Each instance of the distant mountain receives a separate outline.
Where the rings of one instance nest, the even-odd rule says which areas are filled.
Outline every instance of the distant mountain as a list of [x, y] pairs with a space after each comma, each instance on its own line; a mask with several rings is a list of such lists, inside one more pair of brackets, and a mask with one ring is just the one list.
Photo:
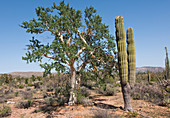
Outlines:
[[37, 76], [43, 76], [43, 72], [12, 72], [11, 73], [7, 73], [7, 74], [11, 74], [13, 76], [28, 77], [32, 77], [32, 75]]
[[[150, 72], [163, 72], [164, 70], [164, 68], [162, 67], [152, 67], [147, 66], [143, 67], [137, 67], [136, 69], [136, 73], [147, 73], [148, 69]], [[37, 76], [43, 76], [43, 72], [10, 72], [12, 73], [8, 73], [6, 74], [11, 74], [13, 76], [28, 77], [32, 77], [32, 75]]]
[[164, 68], [162, 67], [152, 67], [147, 66], [143, 67], [137, 67], [136, 69], [136, 73], [144, 73], [145, 72], [146, 74], [147, 71], [154, 72], [163, 72], [164, 70]]

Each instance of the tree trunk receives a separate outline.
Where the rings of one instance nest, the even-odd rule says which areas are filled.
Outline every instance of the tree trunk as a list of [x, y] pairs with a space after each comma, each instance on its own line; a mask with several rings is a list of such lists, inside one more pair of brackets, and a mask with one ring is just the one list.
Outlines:
[[133, 108], [132, 108], [131, 104], [130, 100], [131, 102], [131, 96], [130, 98], [131, 94], [131, 89], [129, 84], [128, 81], [126, 85], [123, 84], [121, 85], [122, 91], [124, 102], [124, 109], [125, 111], [129, 111], [133, 112]]
[[74, 68], [71, 68], [71, 87], [70, 96], [69, 100], [68, 105], [74, 105], [76, 102], [76, 95], [75, 91], [76, 79], [76, 72]]
[[76, 88], [78, 92], [80, 90], [81, 82], [81, 74], [79, 74], [76, 80]]

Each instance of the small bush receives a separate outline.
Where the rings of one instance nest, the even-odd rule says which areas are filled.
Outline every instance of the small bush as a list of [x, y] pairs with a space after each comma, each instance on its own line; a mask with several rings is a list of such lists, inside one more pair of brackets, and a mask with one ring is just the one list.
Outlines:
[[163, 92], [164, 91], [160, 88], [161, 87], [155, 84], [153, 85], [147, 85], [143, 84], [139, 83], [141, 84], [136, 84], [133, 90], [131, 95], [133, 99], [140, 100], [138, 99], [146, 100], [148, 101], [159, 105], [168, 106], [170, 103], [169, 99], [170, 95]]
[[29, 100], [25, 101], [23, 101], [19, 102], [16, 106], [18, 108], [22, 108], [26, 109], [27, 107], [27, 109], [33, 105], [33, 101]]
[[129, 118], [133, 118], [134, 116], [134, 118], [138, 116], [140, 114], [136, 112], [128, 112], [126, 116], [125, 117]]
[[19, 84], [18, 87], [19, 88], [21, 89], [25, 87], [24, 86], [23, 84]]
[[15, 93], [15, 97], [17, 97], [19, 93], [20, 92], [15, 92], [14, 95]]
[[55, 99], [51, 97], [47, 97], [45, 100], [45, 103], [49, 106], [53, 106], [56, 100], [57, 99]]
[[85, 97], [88, 97], [90, 93], [88, 92], [87, 88], [83, 87], [80, 88], [80, 93], [78, 93]]
[[28, 83], [28, 86], [33, 87], [31, 86], [35, 86], [31, 83]]
[[37, 89], [41, 88], [40, 87], [40, 82], [35, 82], [34, 84], [34, 88]]
[[52, 87], [48, 87], [47, 90], [47, 92], [52, 92], [54, 89]]
[[93, 106], [94, 105], [92, 101], [89, 100], [89, 98], [83, 97], [81, 97], [79, 101], [79, 103], [83, 105], [84, 106]]
[[32, 99], [33, 95], [31, 91], [27, 92], [22, 92], [22, 97], [25, 99]]
[[59, 106], [63, 106], [67, 101], [64, 97], [58, 97], [57, 102], [57, 103]]
[[116, 94], [117, 92], [117, 91], [114, 87], [114, 86], [107, 84], [109, 85], [104, 85], [98, 88], [98, 92], [101, 94], [108, 96], [111, 96]]
[[11, 111], [12, 112], [10, 107], [6, 106], [2, 106], [1, 108], [0, 106], [0, 117], [5, 117], [11, 115]]
[[27, 84], [28, 84], [28, 78], [25, 78], [25, 79], [24, 83]]
[[98, 110], [94, 112], [94, 114], [93, 118], [118, 118], [120, 116], [115, 115], [115, 116], [111, 114], [106, 110]]

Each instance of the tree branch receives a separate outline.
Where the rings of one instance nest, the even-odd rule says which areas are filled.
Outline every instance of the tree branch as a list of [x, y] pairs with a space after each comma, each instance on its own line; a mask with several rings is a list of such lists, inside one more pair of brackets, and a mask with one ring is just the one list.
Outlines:
[[82, 53], [85, 48], [84, 46], [82, 49], [80, 49], [76, 55], [77, 56], [78, 56]]
[[77, 34], [78, 35], [79, 35], [82, 41], [87, 45], [87, 43], [83, 37], [81, 35], [80, 31], [78, 29]]
[[[42, 54], [44, 57], [52, 59], [56, 59], [54, 57], [46, 55], [47, 54]], [[63, 62], [69, 65], [70, 65], [68, 61], [67, 60], [63, 60], [58, 58], [58, 60]]]

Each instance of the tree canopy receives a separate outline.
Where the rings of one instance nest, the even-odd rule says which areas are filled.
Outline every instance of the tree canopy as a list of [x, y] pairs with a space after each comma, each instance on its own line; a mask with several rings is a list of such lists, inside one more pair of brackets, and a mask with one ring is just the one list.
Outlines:
[[28, 46], [27, 44], [27, 52], [25, 57], [23, 57], [23, 60], [27, 60], [27, 63], [36, 62], [43, 62], [43, 58], [48, 58], [52, 61], [41, 63], [40, 66], [45, 69], [45, 74], [50, 73], [53, 68], [59, 72], [63, 72], [69, 69], [69, 70], [73, 69], [79, 72], [85, 67], [91, 70], [97, 70], [104, 67], [111, 68], [115, 67], [115, 54], [114, 56], [115, 49], [115, 45], [114, 38], [110, 33], [109, 35], [109, 30], [108, 26], [102, 23], [102, 17], [96, 14], [96, 10], [91, 6], [86, 8], [83, 14], [80, 10], [76, 10], [68, 5], [63, 1], [61, 1], [58, 7], [54, 2], [52, 7], [43, 8], [45, 7], [39, 7], [35, 9], [37, 17], [32, 19], [33, 20], [23, 22], [20, 26], [26, 29], [26, 32], [30, 33], [41, 34], [45, 32], [50, 32], [53, 37], [54, 35], [54, 40], [48, 40], [52, 43], [45, 44], [40, 42], [42, 41], [33, 37]]

